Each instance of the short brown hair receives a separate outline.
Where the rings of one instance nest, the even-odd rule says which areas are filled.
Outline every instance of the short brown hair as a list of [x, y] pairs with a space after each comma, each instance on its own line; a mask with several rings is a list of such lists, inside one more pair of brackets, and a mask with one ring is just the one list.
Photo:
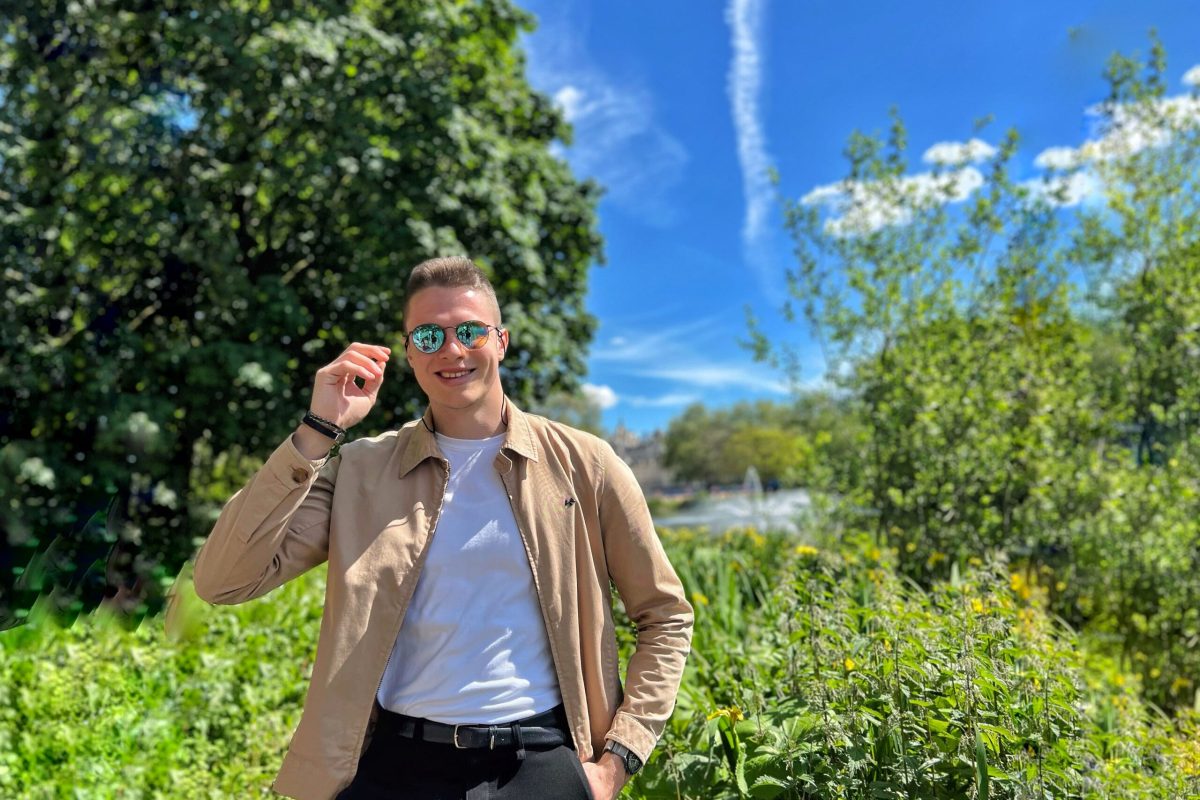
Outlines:
[[483, 292], [491, 301], [496, 311], [497, 317], [495, 324], [502, 325], [501, 313], [495, 291], [489, 279], [479, 267], [467, 257], [461, 256], [431, 258], [415, 266], [408, 277], [403, 314], [407, 317], [409, 303], [412, 297], [423, 289], [434, 287], [449, 288], [472, 288]]

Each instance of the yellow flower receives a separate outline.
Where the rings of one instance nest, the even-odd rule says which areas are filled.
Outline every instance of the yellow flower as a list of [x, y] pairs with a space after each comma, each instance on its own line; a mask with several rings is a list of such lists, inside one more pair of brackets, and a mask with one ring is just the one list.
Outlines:
[[722, 717], [727, 718], [731, 723], [735, 723], [743, 719], [743, 715], [739, 707], [733, 706], [728, 707], [718, 708], [707, 716], [708, 721]]
[[985, 609], [983, 601], [978, 598], [974, 598], [971, 603], [972, 609], [975, 613], [980, 614], [984, 613]]
[[705, 606], [709, 604], [709, 600], [706, 595], [698, 591], [692, 593], [692, 600], [695, 605], [700, 605]]
[[1055, 586], [1057, 592], [1061, 593], [1061, 592], [1065, 591], [1067, 587], [1067, 583], [1063, 581], [1058, 581]]
[[802, 544], [795, 548], [795, 554], [804, 557], [815, 557], [819, 554], [819, 550], [811, 545]]
[[911, 553], [916, 551], [917, 547], [915, 542], [909, 541], [905, 546], [906, 552]]
[[973, 556], [968, 559], [968, 565], [975, 567], [979, 567], [983, 565], [983, 560], [977, 557]]
[[1152, 679], [1158, 679], [1161, 675], [1161, 668], [1155, 667], [1151, 669], [1149, 674]]
[[882, 552], [879, 547], [873, 547], [868, 550], [866, 555], [870, 560], [875, 561], [879, 561], [882, 556]]
[[1176, 693], [1190, 686], [1192, 682], [1191, 680], [1180, 676], [1173, 681], [1171, 688], [1172, 693]]
[[847, 672], [854, 671], [856, 668], [856, 662], [851, 658], [847, 657], [844, 661], [844, 667]]

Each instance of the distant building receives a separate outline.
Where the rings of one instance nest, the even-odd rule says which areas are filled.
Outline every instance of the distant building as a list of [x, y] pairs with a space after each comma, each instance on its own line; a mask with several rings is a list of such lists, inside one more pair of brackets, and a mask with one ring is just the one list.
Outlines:
[[674, 476], [662, 463], [665, 452], [665, 436], [660, 430], [646, 436], [641, 436], [627, 429], [623, 423], [619, 423], [608, 439], [617, 455], [629, 465], [644, 493], [649, 494], [667, 489], [674, 485]]

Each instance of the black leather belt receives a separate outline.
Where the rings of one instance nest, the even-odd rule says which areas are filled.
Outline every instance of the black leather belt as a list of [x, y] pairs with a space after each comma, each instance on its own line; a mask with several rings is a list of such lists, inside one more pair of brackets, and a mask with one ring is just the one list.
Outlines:
[[474, 749], [481, 748], [493, 750], [499, 747], [516, 747], [523, 753], [525, 747], [546, 748], [566, 744], [570, 740], [565, 730], [565, 717], [560, 706], [549, 711], [509, 723], [489, 725], [469, 724], [448, 724], [395, 713], [380, 707], [376, 733], [390, 734], [427, 742], [452, 745], [459, 749]]

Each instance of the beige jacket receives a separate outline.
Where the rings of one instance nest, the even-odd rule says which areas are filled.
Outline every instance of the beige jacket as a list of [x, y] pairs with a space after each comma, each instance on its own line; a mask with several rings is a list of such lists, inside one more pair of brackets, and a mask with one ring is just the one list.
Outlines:
[[[245, 487], [229, 500], [195, 561], [194, 582], [197, 595], [211, 603], [234, 604], [257, 598], [328, 559], [326, 596], [315, 662], [303, 713], [273, 788], [301, 800], [328, 800], [350, 784], [375, 724], [374, 698], [435, 530], [448, 478], [448, 465], [427, 427], [419, 419], [397, 430], [345, 444], [337, 457], [309, 462], [287, 437]], [[524, 412], [510, 404], [506, 440], [494, 464], [507, 490], [531, 566], [560, 689], [580, 759], [592, 759], [611, 738], [646, 760], [671, 715], [691, 640], [693, 611], [656, 535], [645, 500], [629, 468], [602, 439]], [[637, 641], [622, 689], [609, 585], [614, 585], [637, 628]]]

